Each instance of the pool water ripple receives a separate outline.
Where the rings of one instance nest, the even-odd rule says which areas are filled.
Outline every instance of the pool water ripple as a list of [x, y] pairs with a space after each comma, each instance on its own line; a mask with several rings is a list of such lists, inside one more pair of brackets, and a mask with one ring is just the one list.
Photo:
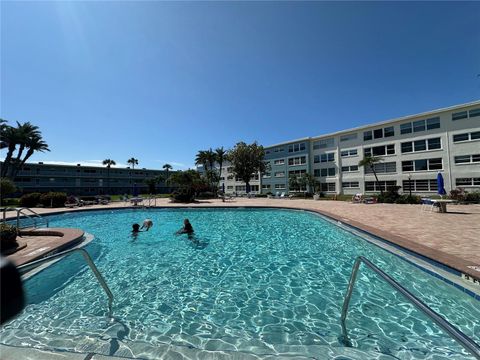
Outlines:
[[[106, 298], [94, 277], [81, 261], [72, 255], [29, 279], [26, 285], [29, 303], [26, 309], [18, 318], [1, 329], [1, 342], [10, 345], [151, 359], [178, 353], [196, 358], [199, 351], [228, 357], [237, 352], [243, 357], [259, 358], [271, 356], [328, 358], [334, 356], [359, 359], [386, 358], [415, 359], [465, 359], [469, 356], [433, 323], [374, 274], [364, 269], [359, 273], [347, 321], [354, 348], [345, 348], [339, 343], [341, 307], [354, 260], [359, 254], [367, 257], [476, 341], [480, 341], [480, 311], [478, 301], [387, 252], [311, 213], [298, 211], [263, 209], [153, 210], [149, 209], [60, 215], [51, 218], [51, 226], [79, 227], [96, 237], [87, 247], [114, 294], [114, 322], [110, 324], [106, 318]], [[197, 244], [182, 236], [173, 235], [185, 218], [189, 218], [195, 229]], [[133, 239], [130, 234], [131, 224], [152, 217], [155, 227]]]

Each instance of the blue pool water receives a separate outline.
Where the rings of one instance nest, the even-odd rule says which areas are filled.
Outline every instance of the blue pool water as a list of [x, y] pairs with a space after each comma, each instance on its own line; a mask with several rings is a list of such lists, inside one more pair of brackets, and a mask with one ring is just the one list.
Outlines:
[[[109, 322], [106, 316], [107, 298], [78, 253], [62, 260], [27, 280], [28, 306], [18, 318], [0, 329], [1, 343], [13, 346], [151, 359], [181, 354], [193, 358], [203, 353], [207, 357], [236, 355], [241, 358], [273, 357], [380, 359], [466, 359], [469, 355], [432, 322], [370, 271], [362, 267], [354, 290], [347, 322], [353, 348], [345, 348], [339, 340], [341, 307], [354, 260], [359, 255], [365, 256], [475, 340], [480, 343], [480, 303], [466, 294], [378, 247], [312, 213], [300, 211], [264, 209], [167, 209], [142, 209], [67, 214], [50, 217], [50, 227], [79, 227], [96, 237], [87, 247], [115, 296], [113, 311], [115, 321]], [[153, 218], [154, 228], [132, 239], [130, 232], [132, 223], [141, 222], [145, 218]], [[182, 236], [173, 235], [187, 217], [195, 229], [197, 244]]]

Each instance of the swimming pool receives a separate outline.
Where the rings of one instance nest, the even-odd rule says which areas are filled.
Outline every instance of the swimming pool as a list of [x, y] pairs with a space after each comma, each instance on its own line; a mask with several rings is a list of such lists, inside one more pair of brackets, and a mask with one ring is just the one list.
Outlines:
[[[25, 284], [29, 305], [17, 319], [3, 327], [0, 333], [2, 344], [44, 349], [152, 359], [177, 354], [193, 357], [199, 353], [233, 355], [248, 358], [275, 356], [329, 358], [336, 356], [343, 358], [460, 359], [469, 358], [467, 353], [424, 315], [370, 271], [363, 268], [359, 274], [350, 306], [347, 324], [354, 348], [345, 348], [339, 340], [341, 308], [355, 257], [362, 255], [369, 259], [477, 342], [480, 342], [480, 306], [477, 300], [386, 251], [310, 212], [274, 209], [134, 209], [63, 214], [50, 217], [50, 227], [80, 227], [96, 238], [86, 247], [115, 295], [113, 313], [116, 321], [110, 323], [106, 317], [106, 297], [79, 255], [72, 255], [30, 278]], [[183, 218], [189, 218], [195, 230], [197, 243], [173, 234], [182, 224]], [[141, 221], [146, 217], [154, 220], [154, 228], [133, 238], [130, 233], [132, 223]]]

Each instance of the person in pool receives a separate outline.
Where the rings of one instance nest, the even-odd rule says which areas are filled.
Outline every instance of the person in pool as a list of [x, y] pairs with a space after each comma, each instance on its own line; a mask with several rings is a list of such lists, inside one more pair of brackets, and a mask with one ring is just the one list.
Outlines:
[[194, 232], [193, 228], [188, 219], [185, 219], [184, 222], [184, 227], [179, 230], [178, 230], [176, 234], [178, 235], [183, 234], [188, 234], [190, 237]]
[[141, 229], [145, 228], [147, 232], [153, 225], [153, 221], [150, 219], [145, 219], [143, 222], [143, 223], [140, 229]]
[[132, 225], [132, 234], [137, 234], [141, 231], [140, 229], [140, 225], [136, 223]]

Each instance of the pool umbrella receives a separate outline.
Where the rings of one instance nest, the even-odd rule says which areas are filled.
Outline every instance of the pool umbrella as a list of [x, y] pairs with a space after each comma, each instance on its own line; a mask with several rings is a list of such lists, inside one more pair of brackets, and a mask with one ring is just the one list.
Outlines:
[[250, 185], [248, 184], [246, 184], [246, 193], [248, 194], [250, 191]]
[[437, 180], [438, 194], [442, 196], [445, 195], [446, 195], [446, 191], [444, 187], [444, 180], [442, 174], [439, 172], [437, 176]]
[[222, 192], [225, 193], [225, 183], [222, 183]]

